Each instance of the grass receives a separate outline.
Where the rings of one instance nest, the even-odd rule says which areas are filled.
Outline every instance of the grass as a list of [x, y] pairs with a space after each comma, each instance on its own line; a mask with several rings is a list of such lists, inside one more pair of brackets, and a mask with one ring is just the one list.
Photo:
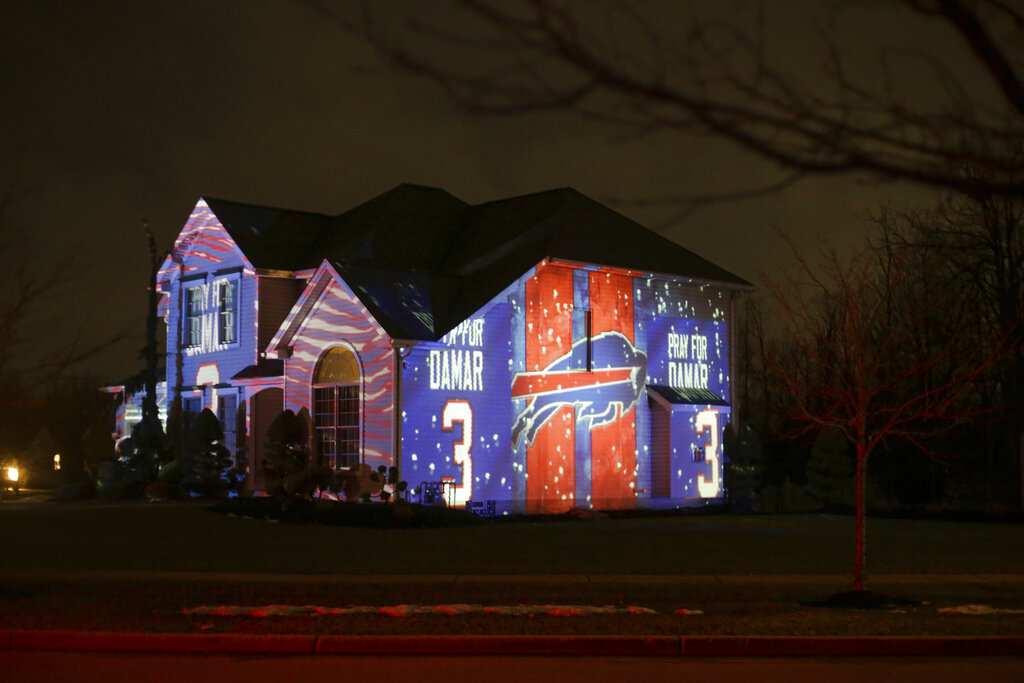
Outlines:
[[[0, 571], [9, 574], [0, 584], [0, 628], [184, 632], [311, 633], [528, 633], [900, 635], [1024, 634], [1022, 615], [953, 616], [937, 613], [937, 607], [979, 603], [1014, 609], [1024, 609], [1024, 582], [986, 582], [971, 575], [982, 573], [1020, 573], [1024, 565], [1024, 525], [892, 519], [868, 520], [868, 570], [875, 574], [957, 574], [963, 578], [939, 583], [872, 583], [873, 589], [929, 604], [890, 610], [828, 609], [808, 604], [850, 587], [854, 520], [845, 516], [653, 516], [561, 522], [524, 520], [459, 527], [396, 529], [290, 524], [216, 514], [197, 504], [0, 505]], [[578, 617], [423, 616], [396, 618], [379, 615], [259, 618], [192, 616], [181, 611], [201, 605], [383, 605], [444, 603], [634, 605], [657, 610], [658, 615]], [[201, 582], [163, 576], [120, 574], [114, 579], [85, 579], [80, 575], [32, 575], [53, 570], [140, 572], [213, 572]], [[705, 612], [699, 616], [675, 615], [682, 608]], [[412, 580], [387, 575], [441, 575]], [[464, 575], [502, 575], [478, 581]]]
[[296, 524], [315, 524], [329, 526], [355, 526], [381, 530], [387, 529], [449, 528], [481, 525], [485, 523], [481, 517], [468, 510], [400, 502], [393, 504], [352, 504], [329, 501], [284, 501], [272, 498], [243, 497], [218, 501], [209, 507], [211, 511], [238, 517], [244, 517], [261, 520], [273, 520]]
[[[240, 632], [244, 633], [453, 634], [575, 634], [714, 635], [997, 635], [1024, 634], [1024, 620], [1019, 615], [959, 616], [939, 614], [937, 607], [968, 604], [977, 599], [977, 587], [965, 584], [929, 587], [930, 605], [894, 610], [845, 610], [808, 607], [805, 603], [832, 589], [828, 584], [698, 583], [637, 583], [623, 582], [547, 583], [506, 581], [486, 583], [433, 582], [389, 583], [330, 581], [301, 583], [287, 582], [193, 582], [133, 579], [115, 582], [94, 581], [20, 582], [15, 593], [0, 599], [0, 628], [197, 633]], [[184, 610], [205, 605], [318, 605], [328, 607], [355, 605], [450, 604], [455, 603], [494, 605], [526, 604], [642, 606], [659, 612], [654, 615], [622, 615], [587, 617], [442, 616], [390, 617], [384, 615], [251, 617], [221, 617], [183, 614]], [[986, 596], [990, 605], [1022, 607], [1024, 592], [1018, 584], [1013, 595]], [[677, 609], [702, 610], [700, 615], [676, 615]]]
[[[320, 574], [642, 574], [682, 575], [849, 574], [852, 564], [854, 529], [852, 517], [817, 515], [785, 516], [695, 516], [548, 522], [495, 523], [453, 528], [391, 529], [287, 524], [215, 514], [197, 504], [139, 504], [104, 506], [99, 504], [8, 506], [0, 507], [0, 570], [140, 570]], [[868, 568], [871, 573], [1016, 573], [1024, 566], [1024, 525], [882, 519], [868, 521]]]

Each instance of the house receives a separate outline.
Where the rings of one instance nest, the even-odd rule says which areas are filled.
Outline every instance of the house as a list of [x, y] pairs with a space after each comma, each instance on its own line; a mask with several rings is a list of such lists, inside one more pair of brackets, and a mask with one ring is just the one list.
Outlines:
[[[558, 512], [573, 508], [678, 507], [722, 498], [722, 434], [733, 410], [731, 333], [734, 303], [748, 282], [571, 189], [559, 189], [472, 206], [439, 189], [404, 184], [338, 216], [282, 210], [210, 198], [200, 198], [159, 273], [160, 313], [168, 326], [164, 410], [188, 416], [209, 407], [222, 419], [226, 445], [248, 464], [248, 490], [263, 488], [262, 457], [267, 426], [284, 409], [308, 413], [313, 458], [336, 469], [394, 464], [417, 496], [442, 495], [450, 505], [486, 506], [497, 512]], [[130, 431], [129, 409], [118, 428]]]

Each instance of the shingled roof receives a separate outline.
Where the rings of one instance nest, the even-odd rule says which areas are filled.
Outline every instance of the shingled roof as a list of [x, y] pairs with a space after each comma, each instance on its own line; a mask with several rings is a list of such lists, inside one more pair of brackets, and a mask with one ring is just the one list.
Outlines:
[[328, 258], [392, 338], [437, 339], [473, 313], [545, 257], [689, 278], [695, 282], [745, 288], [751, 284], [569, 187], [472, 206], [440, 189], [404, 184], [337, 216], [282, 210], [208, 198], [208, 205], [255, 267], [291, 271], [315, 267]]
[[293, 271], [316, 267], [323, 259], [313, 259], [310, 248], [331, 226], [331, 217], [320, 214], [279, 209], [207, 197], [203, 197], [207, 204], [252, 265], [258, 268]]

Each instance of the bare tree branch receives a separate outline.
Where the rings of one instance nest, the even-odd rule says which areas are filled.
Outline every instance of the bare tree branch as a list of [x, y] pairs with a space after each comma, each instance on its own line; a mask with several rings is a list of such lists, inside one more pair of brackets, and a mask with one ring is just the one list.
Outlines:
[[[391, 65], [435, 83], [456, 105], [472, 113], [513, 115], [561, 108], [617, 127], [718, 136], [797, 175], [864, 174], [884, 180], [901, 179], [961, 193], [1024, 197], [1024, 163], [1002, 149], [1024, 135], [1024, 23], [1019, 12], [996, 0], [968, 3], [957, 0], [893, 0], [887, 10], [910, 9], [899, 18], [953, 31], [980, 73], [988, 74], [1002, 100], [988, 105], [972, 103], [952, 75], [957, 45], [914, 59], [932, 65], [937, 88], [945, 89], [945, 103], [905, 102], [906, 70], [866, 79], [843, 55], [837, 40], [842, 12], [861, 4], [837, 2], [837, 14], [819, 27], [817, 52], [798, 73], [777, 63], [772, 47], [768, 17], [772, 6], [749, 2], [745, 18], [708, 18], [689, 3], [662, 15], [643, 5], [606, 0], [578, 4], [559, 0], [460, 0], [432, 5], [432, 19], [406, 22], [373, 10], [374, 3], [363, 3], [358, 14], [336, 0], [303, 0], [331, 23], [366, 42]], [[981, 171], [968, 177], [961, 170], [968, 165]]]
[[981, 343], [969, 330], [970, 311], [955, 287], [940, 287], [927, 252], [898, 250], [883, 253], [880, 264], [875, 251], [867, 250], [848, 262], [829, 249], [820, 267], [813, 267], [806, 258], [796, 252], [797, 270], [785, 277], [768, 279], [768, 292], [783, 314], [785, 333], [763, 357], [767, 370], [784, 399], [779, 411], [786, 420], [807, 430], [836, 429], [857, 449], [857, 552], [855, 560], [855, 590], [865, 588], [864, 530], [866, 471], [868, 459], [886, 439], [903, 438], [919, 443], [922, 436], [935, 433], [937, 426], [966, 422], [995, 409], [993, 405], [971, 399], [983, 375], [1013, 353], [1012, 339], [1001, 335], [991, 343]]
[[79, 320], [88, 311], [74, 310], [68, 296], [82, 284], [74, 279], [80, 271], [74, 251], [63, 258], [55, 258], [51, 250], [44, 250], [11, 222], [9, 210], [14, 202], [23, 199], [26, 194], [8, 190], [0, 199], [0, 264], [6, 275], [0, 282], [0, 383], [9, 388], [27, 392], [51, 384], [62, 377], [70, 370], [106, 351], [112, 346], [128, 338], [127, 330], [117, 330], [99, 335], [83, 321], [73, 327], [71, 334], [54, 335], [54, 329], [65, 330], [68, 326], [57, 321]]
[[[1000, 47], [972, 11], [964, 3], [957, 0], [939, 0], [939, 8], [948, 21], [961, 35], [977, 57], [1000, 87], [1008, 103], [1015, 108], [1020, 114], [1024, 114], [1024, 84]], [[1003, 11], [1010, 12], [1009, 8], [1002, 6]]]

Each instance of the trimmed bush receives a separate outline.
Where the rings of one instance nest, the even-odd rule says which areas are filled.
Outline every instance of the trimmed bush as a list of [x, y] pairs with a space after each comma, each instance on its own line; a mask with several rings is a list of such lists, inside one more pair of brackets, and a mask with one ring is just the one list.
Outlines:
[[95, 497], [96, 493], [96, 487], [94, 483], [89, 481], [67, 483], [59, 487], [56, 492], [56, 497], [58, 501], [67, 502], [91, 499]]
[[185, 457], [185, 466], [182, 479], [182, 486], [190, 492], [203, 496], [214, 496], [226, 490], [228, 485], [226, 475], [227, 471], [232, 465], [229, 451], [220, 442], [224, 436], [219, 421], [212, 411], [207, 408], [200, 413], [190, 427]]
[[100, 480], [96, 488], [96, 499], [106, 502], [111, 502], [120, 501], [132, 497], [138, 493], [137, 489], [130, 483], [119, 480]]
[[237, 498], [214, 503], [209, 509], [215, 512], [259, 519], [273, 519], [289, 523], [306, 524], [313, 523], [334, 526], [354, 526], [374, 528], [432, 528], [469, 526], [483, 524], [484, 520], [475, 514], [465, 510], [415, 504], [397, 501], [392, 504], [367, 503], [348, 503], [319, 500], [311, 501], [287, 501], [271, 498]]
[[144, 498], [151, 502], [160, 502], [180, 499], [181, 497], [178, 486], [167, 482], [155, 482], [147, 485], [144, 491]]

